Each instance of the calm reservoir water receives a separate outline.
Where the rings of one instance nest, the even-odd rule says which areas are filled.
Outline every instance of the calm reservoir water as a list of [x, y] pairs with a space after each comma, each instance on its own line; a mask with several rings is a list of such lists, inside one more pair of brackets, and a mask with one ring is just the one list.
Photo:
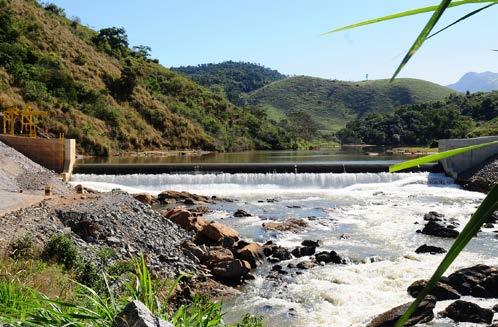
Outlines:
[[[421, 173], [379, 174], [359, 174], [247, 174], [111, 175], [74, 175], [72, 181], [105, 192], [118, 187], [130, 192], [144, 191], [158, 193], [167, 189], [182, 190], [205, 195], [235, 198], [236, 202], [210, 205], [212, 210], [207, 219], [219, 220], [238, 229], [244, 238], [259, 242], [271, 240], [290, 249], [297, 246], [305, 239], [321, 239], [325, 245], [317, 250], [334, 250], [351, 260], [347, 265], [326, 265], [307, 270], [298, 276], [293, 268], [279, 281], [266, 279], [272, 265], [266, 265], [255, 271], [256, 279], [244, 287], [240, 296], [224, 300], [227, 320], [231, 321], [247, 312], [264, 315], [267, 326], [365, 326], [372, 317], [393, 307], [411, 301], [405, 290], [413, 281], [429, 277], [442, 258], [441, 255], [416, 254], [414, 250], [423, 243], [449, 248], [451, 240], [435, 238], [416, 233], [423, 223], [423, 215], [432, 209], [459, 220], [461, 229], [483, 198], [483, 194], [462, 190], [450, 179], [440, 174]], [[493, 229], [484, 229], [451, 268], [452, 270], [480, 263], [498, 265], [498, 240]], [[262, 222], [291, 218], [305, 218], [309, 223], [309, 228], [298, 234], [264, 231]], [[322, 153], [322, 159], [317, 151], [311, 154], [302, 153], [299, 157], [314, 160], [334, 160], [334, 154]], [[251, 213], [252, 217], [234, 219], [233, 214], [239, 207]], [[456, 326], [451, 321], [439, 318], [429, 326]], [[471, 300], [485, 307], [493, 307], [495, 300]], [[451, 301], [438, 302], [437, 311], [444, 309]], [[285, 268], [289, 262], [297, 263], [303, 259], [294, 259], [280, 264]], [[279, 200], [273, 204], [265, 201], [270, 198]], [[340, 238], [344, 234], [351, 235], [348, 239]], [[294, 154], [281, 154], [287, 157]]]

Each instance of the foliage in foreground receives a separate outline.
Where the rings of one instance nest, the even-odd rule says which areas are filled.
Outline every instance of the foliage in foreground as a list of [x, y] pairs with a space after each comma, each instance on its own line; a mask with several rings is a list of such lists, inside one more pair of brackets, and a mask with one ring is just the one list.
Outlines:
[[[95, 286], [88, 286], [83, 283], [96, 282], [83, 279], [82, 283], [72, 280], [79, 277], [82, 262], [79, 251], [75, 250], [67, 235], [53, 237], [41, 251], [37, 250], [49, 263], [31, 257], [31, 251], [25, 252], [30, 254], [30, 259], [22, 258], [18, 252], [10, 252], [11, 258], [0, 258], [0, 322], [8, 323], [14, 326], [47, 326], [51, 327], [68, 326], [88, 326], [101, 327], [113, 325], [114, 320], [128, 302], [135, 300], [141, 301], [155, 314], [171, 322], [176, 326], [187, 327], [217, 327], [228, 326], [224, 323], [221, 304], [202, 296], [196, 296], [191, 304], [181, 306], [175, 310], [169, 301], [176, 287], [185, 276], [181, 276], [175, 281], [155, 279], [151, 276], [143, 256], [133, 259], [131, 265], [124, 265], [118, 269], [113, 265], [105, 266]], [[261, 318], [248, 315], [243, 317], [236, 327], [262, 327]], [[99, 253], [99, 257], [104, 261], [111, 253]], [[69, 249], [69, 255], [64, 255], [61, 251], [63, 245]], [[12, 244], [27, 243], [27, 236]], [[120, 275], [110, 275], [111, 271], [120, 273]]]

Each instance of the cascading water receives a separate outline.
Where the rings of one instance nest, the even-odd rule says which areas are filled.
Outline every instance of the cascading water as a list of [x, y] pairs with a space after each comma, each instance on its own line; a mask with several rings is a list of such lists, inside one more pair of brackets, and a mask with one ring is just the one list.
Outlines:
[[[444, 175], [427, 173], [379, 174], [277, 174], [131, 175], [114, 176], [96, 175], [73, 175], [73, 183], [104, 191], [119, 188], [132, 192], [148, 191], [155, 194], [168, 189], [234, 198], [236, 202], [224, 202], [210, 205], [212, 212], [206, 215], [206, 219], [219, 219], [239, 230], [243, 238], [261, 242], [271, 240], [290, 249], [297, 246], [305, 239], [321, 239], [324, 245], [317, 250], [334, 250], [352, 261], [347, 265], [324, 265], [297, 274], [297, 269], [287, 269], [287, 263], [298, 263], [301, 258], [280, 263], [289, 274], [281, 276], [280, 280], [266, 279], [271, 266], [267, 264], [255, 271], [256, 280], [243, 287], [241, 295], [224, 300], [227, 320], [234, 319], [247, 312], [263, 315], [267, 326], [365, 326], [372, 317], [393, 307], [411, 301], [405, 290], [415, 280], [428, 278], [442, 258], [442, 255], [417, 254], [413, 251], [423, 243], [448, 248], [452, 240], [429, 237], [415, 232], [423, 226], [423, 215], [429, 211], [437, 211], [457, 220], [461, 229], [484, 196], [479, 193], [464, 191]], [[498, 242], [493, 229], [484, 229], [452, 266], [452, 270], [480, 263], [497, 265]], [[281, 220], [290, 217], [304, 218], [310, 226], [298, 234], [267, 231], [262, 228], [262, 223], [271, 220]], [[252, 217], [234, 218], [233, 214], [239, 208], [252, 213]], [[495, 301], [471, 299], [484, 307], [493, 307]], [[437, 318], [436, 326], [453, 326], [450, 320]], [[436, 312], [445, 308], [451, 301], [438, 302]], [[349, 238], [340, 237], [347, 234]]]

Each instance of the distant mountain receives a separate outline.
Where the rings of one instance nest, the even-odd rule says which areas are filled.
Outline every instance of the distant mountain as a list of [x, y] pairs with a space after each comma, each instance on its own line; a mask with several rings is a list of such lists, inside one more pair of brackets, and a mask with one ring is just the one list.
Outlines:
[[498, 90], [498, 73], [489, 72], [477, 73], [473, 72], [469, 72], [464, 75], [458, 82], [447, 86], [454, 90], [461, 92], [466, 92], [468, 91], [472, 93], [477, 92], [487, 92], [491, 91]]
[[258, 64], [243, 62], [226, 61], [218, 64], [203, 64], [195, 66], [184, 66], [170, 69], [185, 74], [199, 84], [209, 87], [215, 91], [221, 89], [232, 103], [239, 105], [243, 105], [242, 94], [251, 92], [260, 88], [272, 82], [283, 79], [287, 77], [276, 70], [271, 69]]
[[303, 112], [308, 114], [326, 130], [335, 131], [345, 126], [347, 122], [370, 113], [393, 111], [397, 106], [411, 104], [421, 103], [443, 99], [454, 92], [449, 88], [426, 81], [414, 79], [398, 79], [391, 83], [387, 80], [380, 80], [356, 82], [350, 82], [302, 76], [296, 76], [274, 82], [247, 95], [246, 98], [248, 103], [266, 109], [274, 119], [283, 118], [290, 113]]

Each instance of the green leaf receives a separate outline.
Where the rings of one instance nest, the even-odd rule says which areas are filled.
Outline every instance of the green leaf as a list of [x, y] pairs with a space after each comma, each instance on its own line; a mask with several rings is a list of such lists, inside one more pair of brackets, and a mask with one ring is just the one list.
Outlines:
[[454, 149], [436, 154], [430, 155], [415, 159], [396, 164], [389, 167], [389, 172], [395, 172], [419, 166], [425, 164], [434, 162], [453, 156], [473, 150], [481, 149], [482, 148], [493, 145], [498, 144], [498, 141], [491, 142], [475, 145]]
[[452, 0], [442, 0], [438, 8], [436, 9], [428, 22], [421, 32], [396, 70], [391, 79], [392, 82], [400, 72], [409, 61], [421, 47], [426, 40], [428, 36], [435, 26], [445, 11], [452, 2]]
[[427, 285], [418, 295], [415, 301], [410, 306], [404, 314], [398, 321], [394, 327], [402, 327], [410, 317], [424, 298], [428, 295], [442, 276], [460, 253], [477, 233], [481, 227], [498, 208], [498, 185], [495, 185], [478, 208], [455, 241], [445, 257], [440, 264], [429, 281]]
[[457, 24], [484, 10], [489, 8], [495, 5], [497, 3], [492, 3], [473, 11], [460, 18], [454, 22], [436, 32], [431, 35], [426, 38], [429, 39], [444, 31]]
[[[438, 9], [439, 5], [434, 5], [405, 11], [376, 18], [363, 21], [353, 24], [337, 28], [324, 33], [322, 34], [325, 35], [335, 33], [364, 26], [378, 23], [410, 16], [432, 12]], [[457, 1], [453, 1], [448, 7], [449, 8], [455, 7], [463, 5], [473, 4], [490, 3], [498, 3], [498, 0], [461, 0]]]

